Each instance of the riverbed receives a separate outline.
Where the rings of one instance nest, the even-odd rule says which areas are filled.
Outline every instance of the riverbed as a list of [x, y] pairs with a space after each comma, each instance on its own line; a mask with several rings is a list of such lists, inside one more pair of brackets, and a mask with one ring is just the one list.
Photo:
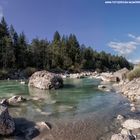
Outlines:
[[[45, 90], [41, 90], [34, 88], [30, 88], [26, 85], [21, 85], [19, 81], [0, 81], [0, 97], [1, 99], [10, 97], [14, 95], [21, 95], [31, 100], [22, 103], [18, 106], [10, 107], [9, 111], [12, 117], [19, 119], [24, 118], [29, 121], [47, 121], [52, 125], [52, 129], [48, 132], [44, 132], [38, 135], [35, 139], [38, 140], [40, 139], [45, 140], [88, 140], [109, 139], [110, 135], [116, 130], [117, 124], [114, 124], [114, 120], [118, 113], [124, 115], [129, 113], [129, 102], [126, 98], [119, 94], [112, 92], [104, 92], [98, 89], [98, 85], [100, 84], [100, 80], [86, 78], [82, 79], [64, 79], [64, 88], [57, 90], [50, 90], [52, 91]], [[19, 139], [14, 137], [13, 139]]]

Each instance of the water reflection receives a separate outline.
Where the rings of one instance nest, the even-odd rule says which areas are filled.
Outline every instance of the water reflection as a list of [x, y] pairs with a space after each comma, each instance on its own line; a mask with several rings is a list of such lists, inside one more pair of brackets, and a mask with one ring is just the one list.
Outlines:
[[37, 100], [42, 99], [47, 101], [48, 102], [49, 102], [53, 100], [51, 94], [52, 96], [52, 91], [50, 90], [41, 90], [37, 88], [35, 88], [29, 87], [29, 95], [33, 98], [35, 98], [36, 96]]
[[0, 93], [1, 97], [5, 97], [11, 93], [15, 95], [19, 94], [25, 96], [29, 99], [27, 102], [22, 103], [17, 107], [10, 107], [9, 110], [12, 115], [16, 117], [24, 117], [28, 119], [34, 120], [38, 120], [38, 121], [51, 118], [52, 119], [56, 118], [60, 118], [74, 116], [77, 114], [80, 115], [86, 114], [90, 112], [97, 112], [102, 111], [106, 112], [106, 110], [116, 105], [120, 99], [120, 97], [113, 94], [109, 94], [102, 92], [97, 89], [97, 85], [98, 85], [100, 81], [92, 79], [68, 79], [64, 80], [64, 88], [56, 90], [42, 90], [35, 88], [30, 88], [26, 85], [22, 85], [17, 82], [13, 81], [8, 81], [8, 83], [0, 81], [0, 91], [2, 91], [2, 93]]
[[65, 89], [61, 90], [42, 90], [35, 88], [29, 88], [29, 93], [31, 97], [32, 101], [31, 101], [33, 106], [35, 107], [35, 112], [36, 110], [37, 114], [39, 113], [43, 115], [52, 115], [56, 117], [63, 115], [65, 114], [60, 114], [66, 112], [70, 111], [74, 112], [72, 111], [76, 110], [76, 106], [78, 102], [73, 100], [69, 101], [71, 100], [67, 97], [70, 95], [66, 95], [65, 97], [64, 90]]

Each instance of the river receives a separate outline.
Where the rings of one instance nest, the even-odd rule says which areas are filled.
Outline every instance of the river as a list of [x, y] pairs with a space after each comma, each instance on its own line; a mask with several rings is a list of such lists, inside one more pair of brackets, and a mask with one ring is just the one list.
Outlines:
[[64, 79], [64, 88], [57, 90], [53, 90], [49, 91], [45, 90], [41, 90], [34, 88], [30, 88], [26, 85], [21, 85], [19, 81], [0, 81], [0, 97], [1, 99], [10, 97], [14, 95], [21, 95], [32, 100], [22, 103], [18, 106], [10, 107], [9, 111], [12, 117], [17, 118], [24, 118], [31, 121], [46, 121], [51, 123], [53, 128], [48, 135], [50, 137], [45, 137], [46, 133], [40, 135], [35, 139], [52, 140], [86, 140], [109, 139], [110, 134], [115, 130], [115, 126], [113, 122], [117, 114], [124, 114], [128, 113], [128, 107], [129, 105], [127, 99], [119, 94], [112, 92], [105, 92], [98, 90], [97, 86], [100, 84], [100, 80], [86, 78], [82, 79]]

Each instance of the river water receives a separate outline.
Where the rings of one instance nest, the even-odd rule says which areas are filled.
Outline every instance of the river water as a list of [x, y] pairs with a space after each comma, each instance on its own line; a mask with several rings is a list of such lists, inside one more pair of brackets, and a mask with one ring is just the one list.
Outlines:
[[[41, 90], [34, 88], [30, 88], [26, 85], [21, 85], [19, 81], [0, 81], [0, 97], [1, 99], [10, 97], [14, 95], [21, 95], [31, 100], [22, 103], [18, 106], [10, 107], [9, 110], [10, 114], [15, 118], [25, 118], [32, 121], [44, 121], [51, 122], [54, 126], [51, 138], [46, 138], [43, 133], [40, 137], [36, 139], [49, 140], [55, 140], [53, 139], [62, 140], [96, 140], [100, 137], [107, 139], [104, 135], [115, 129], [113, 121], [117, 114], [123, 114], [128, 113], [128, 103], [127, 99], [116, 93], [110, 92], [105, 92], [98, 90], [97, 86], [98, 86], [101, 80], [90, 79], [87, 78], [83, 79], [64, 79], [64, 87], [63, 89], [47, 91], [48, 90]], [[61, 129], [62, 133], [59, 133]]]

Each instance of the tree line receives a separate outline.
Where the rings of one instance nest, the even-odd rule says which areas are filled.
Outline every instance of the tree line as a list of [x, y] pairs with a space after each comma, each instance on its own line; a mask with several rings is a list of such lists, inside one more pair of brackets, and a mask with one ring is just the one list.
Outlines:
[[55, 32], [52, 41], [48, 41], [47, 39], [43, 39], [35, 38], [29, 43], [27, 42], [27, 38], [23, 32], [19, 34], [16, 31], [12, 25], [9, 27], [4, 18], [4, 16], [1, 20], [0, 25], [0, 69], [24, 69], [28, 67], [39, 69], [54, 70], [59, 71], [63, 71], [78, 72], [82, 70], [88, 70], [109, 71], [113, 71], [118, 70], [124, 67], [130, 69], [132, 66], [124, 57], [115, 55], [111, 55], [110, 53], [105, 53], [104, 51], [100, 52], [98, 52], [90, 47], [86, 47], [85, 45], [80, 45], [75, 35], [73, 34], [68, 35], [70, 36], [64, 36], [66, 35], [61, 36], [58, 31]]

